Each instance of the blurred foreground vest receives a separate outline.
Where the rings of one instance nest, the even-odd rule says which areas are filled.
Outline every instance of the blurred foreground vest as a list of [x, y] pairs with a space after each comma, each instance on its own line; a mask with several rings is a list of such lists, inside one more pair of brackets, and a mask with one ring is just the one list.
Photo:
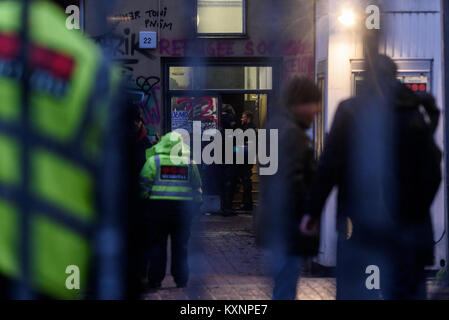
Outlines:
[[[29, 102], [29, 127], [24, 128], [21, 118], [22, 108], [21, 104], [23, 68], [23, 60], [20, 55], [22, 44], [20, 33], [22, 8], [19, 1], [1, 1], [0, 9], [0, 274], [21, 283], [26, 278], [33, 291], [52, 298], [61, 299], [80, 298], [89, 281], [93, 252], [93, 236], [100, 210], [98, 197], [100, 185], [98, 186], [109, 107], [113, 99], [112, 94], [118, 85], [120, 77], [118, 71], [109, 67], [101, 52], [92, 41], [86, 38], [78, 31], [65, 29], [66, 16], [59, 8], [45, 1], [33, 1], [30, 9], [29, 50], [30, 85]], [[76, 266], [79, 270], [80, 290], [69, 290], [66, 286], [66, 281], [72, 271], [69, 266]]]

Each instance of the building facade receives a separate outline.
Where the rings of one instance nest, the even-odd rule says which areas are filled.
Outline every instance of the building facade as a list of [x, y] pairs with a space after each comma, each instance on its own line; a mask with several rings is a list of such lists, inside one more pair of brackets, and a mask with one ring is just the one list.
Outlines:
[[[279, 108], [278, 101], [283, 83], [294, 76], [307, 76], [316, 80], [323, 93], [323, 113], [318, 116], [310, 133], [314, 140], [317, 157], [321, 151], [326, 134], [331, 127], [333, 116], [339, 102], [355, 94], [363, 71], [363, 49], [361, 28], [365, 27], [365, 8], [374, 3], [381, 8], [380, 27], [385, 29], [380, 45], [380, 51], [392, 57], [398, 65], [400, 79], [411, 87], [431, 92], [436, 98], [443, 115], [442, 32], [441, 0], [397, 0], [393, 1], [335, 0], [138, 0], [116, 1], [114, 8], [102, 13], [95, 0], [81, 0], [84, 31], [110, 52], [121, 64], [128, 88], [136, 102], [144, 109], [146, 126], [150, 131], [160, 135], [177, 128], [192, 130], [192, 121], [201, 121], [202, 130], [210, 128], [222, 129], [221, 118], [224, 106], [231, 105], [238, 116], [247, 109], [255, 114], [257, 127], [262, 128], [267, 118]], [[436, 269], [447, 262], [447, 190], [445, 177], [432, 208], [432, 213], [435, 237]], [[327, 266], [334, 266], [336, 261], [335, 194], [328, 201], [323, 217], [321, 247], [318, 262]], [[209, 210], [218, 210], [220, 206], [219, 190], [216, 183], [210, 183], [206, 188], [206, 202]], [[351, 29], [337, 21], [344, 8], [355, 9], [362, 14]], [[435, 134], [438, 145], [444, 151], [444, 115]], [[201, 165], [203, 176], [216, 176], [214, 165]]]
[[[255, 116], [255, 125], [260, 128], [264, 126], [267, 117], [279, 107], [277, 100], [283, 83], [294, 76], [307, 76], [314, 79], [314, 23], [313, 18], [314, 2], [310, 0], [260, 0], [256, 1], [238, 0], [138, 0], [116, 1], [116, 6], [104, 15], [109, 23], [105, 28], [97, 1], [87, 0], [82, 3], [84, 14], [84, 30], [100, 44], [110, 50], [115, 59], [121, 63], [128, 88], [133, 94], [136, 103], [144, 108], [146, 125], [150, 132], [155, 132], [161, 135], [171, 130], [182, 128], [192, 131], [192, 121], [201, 121], [202, 130], [214, 128], [223, 129], [221, 119], [223, 106], [233, 106], [238, 123], [243, 111], [251, 111]], [[205, 206], [207, 210], [220, 210], [219, 185], [216, 181], [218, 167], [214, 165], [202, 166], [201, 169], [205, 184], [206, 199]], [[144, 41], [151, 43], [138, 43], [141, 35]]]

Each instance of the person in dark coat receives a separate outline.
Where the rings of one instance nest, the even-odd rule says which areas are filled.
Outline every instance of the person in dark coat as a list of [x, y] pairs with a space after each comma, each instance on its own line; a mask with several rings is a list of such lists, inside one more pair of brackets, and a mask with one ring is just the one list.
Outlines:
[[302, 216], [307, 212], [307, 195], [312, 182], [315, 169], [315, 162], [311, 139], [307, 136], [306, 131], [312, 124], [315, 114], [319, 112], [321, 94], [319, 90], [311, 80], [304, 78], [294, 78], [286, 88], [284, 107], [279, 109], [277, 113], [268, 123], [268, 129], [278, 129], [278, 171], [273, 175], [261, 175], [260, 204], [256, 213], [256, 237], [258, 244], [269, 249], [273, 255], [273, 264], [274, 282], [273, 299], [295, 299], [297, 282], [299, 278], [301, 261], [304, 256], [315, 256], [318, 251], [318, 238], [305, 236], [300, 233], [299, 227]]
[[[255, 142], [245, 138], [242, 145], [236, 145], [237, 142], [234, 137], [233, 165], [229, 165], [225, 164], [226, 184], [226, 190], [224, 198], [224, 215], [228, 216], [237, 214], [232, 209], [232, 203], [235, 195], [238, 191], [241, 185], [243, 190], [242, 201], [239, 208], [240, 209], [247, 212], [252, 212], [253, 208], [252, 187], [252, 182], [251, 178], [253, 173], [252, 171], [254, 164], [250, 162], [249, 153], [249, 146], [252, 142], [252, 148], [257, 145], [257, 135]], [[253, 123], [254, 115], [248, 111], [243, 111], [241, 118], [240, 129], [244, 131], [249, 130], [253, 130], [256, 134], [256, 128]], [[223, 125], [223, 129], [236, 129], [235, 118], [232, 119], [233, 127], [226, 127], [229, 122], [229, 115], [226, 114], [224, 118]], [[243, 163], [237, 163], [237, 158], [238, 149], [242, 149], [244, 156]]]
[[[250, 163], [248, 153], [248, 146], [250, 142], [245, 139], [244, 143], [245, 153], [245, 163], [241, 165], [237, 165], [239, 174], [239, 178], [241, 182], [243, 190], [243, 194], [242, 203], [240, 209], [247, 211], [252, 211], [253, 207], [252, 188], [252, 179], [251, 181], [252, 174], [253, 164]], [[243, 111], [241, 119], [241, 128], [243, 131], [250, 130], [257, 130], [253, 122], [254, 120], [254, 115], [248, 111]], [[257, 141], [251, 143], [254, 143], [257, 145]], [[237, 189], [237, 184], [234, 188]]]
[[[316, 225], [326, 201], [333, 187], [338, 187], [337, 224], [338, 237], [337, 254], [337, 299], [378, 299], [382, 297], [388, 299], [406, 299], [425, 298], [425, 281], [424, 266], [433, 264], [433, 235], [430, 213], [430, 207], [440, 184], [441, 176], [440, 168], [441, 154], [433, 139], [433, 134], [438, 122], [438, 113], [433, 100], [429, 95], [420, 98], [396, 79], [396, 65], [389, 57], [381, 55], [373, 59], [372, 65], [376, 68], [369, 69], [360, 94], [339, 104], [319, 163], [317, 175], [311, 195], [310, 214], [303, 219], [302, 229], [306, 234], [308, 223]], [[370, 287], [368, 279], [370, 266], [379, 267], [381, 282]]]
[[[231, 216], [235, 215], [232, 209], [232, 204], [234, 192], [236, 176], [235, 164], [226, 164], [226, 150], [224, 150], [221, 168], [222, 169], [221, 182], [222, 206], [222, 214], [225, 216]], [[223, 110], [221, 121], [222, 123], [222, 136], [226, 138], [226, 130], [229, 129], [233, 130], [236, 129], [236, 118], [235, 111], [232, 105], [224, 104], [222, 108]], [[232, 156], [235, 160], [234, 152]]]
[[388, 291], [383, 295], [388, 299], [427, 299], [425, 266], [434, 265], [434, 237], [430, 209], [441, 182], [441, 174], [440, 165], [442, 154], [432, 137], [438, 124], [439, 114], [434, 98], [429, 94], [417, 95], [404, 86], [398, 84], [398, 98], [395, 107], [394, 119], [396, 124], [395, 139], [397, 153], [396, 172], [393, 176], [396, 181], [396, 190], [397, 198], [393, 214], [395, 246], [390, 247], [393, 266], [391, 273], [391, 285], [386, 284]]
[[145, 127], [141, 108], [137, 105], [131, 104], [130, 107], [132, 110], [131, 112], [133, 116], [134, 120], [134, 135], [133, 139], [135, 144], [134, 149], [136, 153], [135, 158], [137, 162], [136, 167], [141, 170], [146, 161], [146, 151], [150, 148], [155, 144], [150, 141], [146, 127]]
[[144, 200], [140, 197], [139, 178], [140, 173], [146, 161], [146, 150], [153, 146], [147, 135], [146, 129], [144, 125], [141, 108], [133, 103], [130, 96], [126, 96], [125, 101], [127, 108], [126, 116], [128, 117], [127, 136], [128, 156], [127, 161], [129, 185], [131, 186], [128, 190], [128, 196], [130, 204], [130, 214], [127, 215], [127, 238], [128, 268], [126, 274], [128, 281], [129, 290], [131, 294], [128, 299], [140, 299], [146, 289], [145, 285], [142, 281], [146, 275], [146, 261], [147, 255], [146, 246], [142, 245], [148, 236], [149, 231], [145, 227], [145, 218], [144, 213], [150, 210]]

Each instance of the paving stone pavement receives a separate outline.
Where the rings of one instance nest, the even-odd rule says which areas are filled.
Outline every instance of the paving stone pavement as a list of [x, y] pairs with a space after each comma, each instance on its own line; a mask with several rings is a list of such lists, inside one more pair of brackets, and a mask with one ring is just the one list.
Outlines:
[[[180, 300], [196, 299], [219, 300], [267, 300], [271, 298], [272, 288], [272, 282], [270, 276], [269, 262], [267, 253], [255, 245], [255, 240], [252, 230], [252, 215], [241, 214], [236, 216], [226, 217], [218, 215], [201, 215], [194, 222], [189, 248], [190, 281], [187, 288], [177, 288], [169, 272], [169, 262], [167, 269], [167, 275], [160, 290], [144, 295], [144, 299], [155, 300], [169, 300], [173, 299]], [[304, 300], [330, 300], [335, 298], [335, 278], [324, 278], [302, 277], [299, 282], [297, 299]]]
[[[160, 290], [143, 295], [143, 299], [150, 300], [267, 300], [271, 298], [272, 288], [269, 266], [268, 254], [255, 245], [255, 240], [252, 230], [252, 215], [242, 215], [227, 217], [217, 215], [201, 215], [194, 222], [189, 247], [190, 280], [187, 288], [177, 288], [169, 272], [170, 260], [167, 265], [167, 275]], [[335, 278], [302, 276], [298, 283], [297, 300], [335, 300], [336, 284]], [[428, 295], [430, 299], [449, 299], [449, 288], [438, 286], [431, 278], [428, 282]]]

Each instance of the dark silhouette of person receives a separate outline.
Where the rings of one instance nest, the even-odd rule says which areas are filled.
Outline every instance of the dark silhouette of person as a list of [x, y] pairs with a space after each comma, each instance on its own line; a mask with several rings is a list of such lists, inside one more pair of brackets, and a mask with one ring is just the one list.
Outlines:
[[256, 239], [258, 244], [270, 250], [272, 254], [272, 259], [274, 283], [273, 299], [295, 299], [297, 283], [299, 278], [301, 265], [305, 257], [315, 256], [318, 252], [318, 237], [302, 235], [300, 231], [301, 218], [308, 212], [307, 205], [307, 195], [311, 187], [316, 166], [312, 142], [306, 132], [313, 122], [314, 116], [319, 112], [321, 95], [320, 91], [312, 81], [306, 78], [295, 78], [289, 84], [284, 95], [285, 101], [282, 109], [268, 121], [268, 128], [278, 130], [278, 171], [273, 175], [261, 175], [260, 202], [255, 216], [256, 226]]
[[388, 56], [380, 55], [374, 57], [366, 63], [365, 79], [357, 96], [342, 102], [338, 107], [320, 159], [316, 178], [310, 200], [310, 214], [303, 218], [301, 228], [305, 234], [316, 227], [322, 210], [333, 187], [338, 187], [337, 224], [338, 237], [337, 254], [337, 299], [378, 299], [382, 297], [388, 299], [425, 299], [425, 279], [424, 266], [433, 264], [433, 233], [431, 224], [430, 207], [441, 180], [440, 164], [441, 154], [432, 137], [438, 120], [437, 110], [429, 94], [421, 98], [396, 79], [396, 65]]

